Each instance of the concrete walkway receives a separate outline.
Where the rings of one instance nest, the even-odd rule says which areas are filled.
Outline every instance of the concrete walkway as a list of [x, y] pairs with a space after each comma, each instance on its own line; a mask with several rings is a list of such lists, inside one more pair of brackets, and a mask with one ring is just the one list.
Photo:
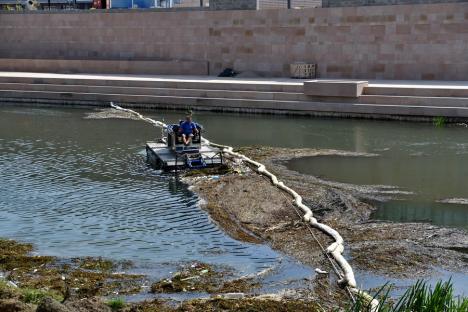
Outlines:
[[152, 81], [156, 82], [161, 81], [182, 82], [219, 83], [230, 83], [267, 84], [275, 84], [302, 85], [305, 80], [301, 79], [281, 78], [224, 78], [213, 76], [187, 76], [165, 75], [110, 75], [104, 74], [100, 75], [92, 74], [66, 74], [44, 73], [12, 72], [0, 72], [0, 78], [24, 78], [47, 79], [70, 79], [97, 80], [128, 81]]
[[[111, 101], [128, 106], [150, 108], [192, 109], [287, 114], [340, 116], [347, 117], [398, 119], [432, 118], [436, 116], [442, 116], [458, 119], [468, 119], [468, 81], [393, 81], [370, 80], [360, 96], [356, 97], [339, 96], [339, 90], [333, 92], [334, 82], [329, 96], [304, 95], [304, 82], [309, 80], [282, 78], [223, 78], [208, 76], [174, 76], [67, 74], [9, 72], [0, 72], [0, 102], [52, 104], [94, 105], [104, 106]], [[357, 80], [340, 80], [340, 83], [352, 83]], [[327, 82], [331, 79], [317, 79], [321, 82]]]
[[[304, 81], [311, 80], [311, 79], [275, 78], [224, 78], [213, 76], [186, 76], [164, 75], [124, 75], [70, 74], [42, 73], [18, 72], [4, 72], [0, 71], [0, 78], [31, 78], [44, 79], [48, 78], [53, 79], [75, 79], [127, 81], [169, 81], [194, 82], [227, 83], [272, 84], [302, 85]], [[387, 87], [410, 88], [435, 88], [468, 89], [468, 81], [432, 81], [410, 80], [367, 80], [369, 83], [369, 87]], [[324, 81], [335, 80], [352, 81], [358, 79], [317, 79], [315, 80]]]

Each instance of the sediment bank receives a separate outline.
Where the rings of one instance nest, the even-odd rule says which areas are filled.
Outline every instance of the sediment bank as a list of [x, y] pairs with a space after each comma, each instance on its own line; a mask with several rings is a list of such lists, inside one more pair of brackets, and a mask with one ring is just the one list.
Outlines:
[[[318, 150], [306, 149], [294, 150], [262, 147], [260, 148], [243, 148], [241, 152], [254, 159], [263, 163], [286, 184], [290, 186], [301, 195], [308, 206], [313, 207], [314, 215], [323, 222], [338, 230], [344, 239], [347, 256], [354, 268], [393, 278], [420, 278], [432, 276], [435, 267], [456, 272], [468, 273], [468, 255], [462, 251], [467, 249], [468, 233], [461, 229], [439, 227], [423, 223], [398, 223], [370, 220], [370, 214], [375, 208], [366, 202], [370, 199], [390, 197], [388, 190], [329, 182], [310, 176], [291, 171], [284, 166], [285, 161], [295, 157], [327, 155], [374, 156], [330, 150]], [[243, 165], [236, 163], [235, 172], [215, 179], [207, 177], [189, 178], [188, 183], [192, 184], [194, 189], [205, 201], [204, 207], [226, 232], [240, 240], [266, 242], [276, 249], [286, 253], [313, 267], [330, 272], [332, 270], [306, 225], [300, 221], [300, 216], [296, 213], [291, 198], [272, 186], [270, 182]], [[321, 244], [327, 246], [330, 239], [318, 231], [311, 229]]]
[[[318, 311], [319, 305], [314, 301], [299, 294], [286, 296], [273, 294], [254, 295], [252, 291], [260, 286], [261, 279], [256, 277], [232, 278], [233, 274], [229, 270], [197, 262], [179, 265], [180, 271], [173, 273], [170, 277], [151, 283], [146, 276], [127, 273], [123, 272], [134, 267], [131, 262], [123, 261], [117, 262], [107, 259], [86, 257], [82, 258], [63, 259], [47, 256], [38, 256], [31, 253], [34, 247], [30, 244], [17, 242], [0, 238], [0, 312], [99, 312], [122, 311], [213, 311], [225, 310], [234, 311], [250, 310], [255, 311], [294, 311], [299, 310]], [[181, 302], [166, 298], [156, 298], [149, 293], [159, 294], [194, 293], [196, 299], [188, 299]], [[132, 303], [125, 303], [124, 296], [133, 294], [146, 294], [146, 300]]]

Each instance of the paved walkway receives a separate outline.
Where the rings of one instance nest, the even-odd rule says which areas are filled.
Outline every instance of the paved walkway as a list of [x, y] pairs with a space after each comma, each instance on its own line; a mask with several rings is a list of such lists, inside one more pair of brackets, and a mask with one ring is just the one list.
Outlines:
[[[270, 78], [224, 78], [213, 76], [178, 76], [156, 75], [125, 75], [69, 74], [37, 73], [19, 72], [0, 72], [0, 77], [35, 78], [76, 79], [89, 79], [93, 80], [97, 79], [108, 80], [143, 81], [167, 81], [194, 82], [225, 83], [260, 84], [298, 85], [302, 85], [304, 81], [313, 79]], [[369, 83], [369, 87], [387, 87], [410, 88], [439, 88], [462, 89], [468, 89], [468, 81], [435, 81], [389, 80], [367, 80]], [[334, 80], [343, 80], [356, 81], [357, 79], [316, 79], [321, 81]], [[361, 81], [366, 79], [359, 79]]]

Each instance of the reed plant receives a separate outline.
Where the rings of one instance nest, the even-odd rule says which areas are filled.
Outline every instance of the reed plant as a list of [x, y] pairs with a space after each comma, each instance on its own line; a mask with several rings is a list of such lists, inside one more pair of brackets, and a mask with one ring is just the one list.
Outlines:
[[468, 312], [468, 298], [454, 295], [452, 280], [445, 282], [439, 281], [433, 288], [424, 281], [419, 280], [416, 284], [410, 287], [400, 298], [394, 299], [390, 298], [389, 294], [390, 288], [387, 284], [379, 290], [374, 297], [379, 300], [380, 306], [374, 311], [369, 303], [363, 299], [357, 298], [355, 303], [348, 308], [347, 312]]

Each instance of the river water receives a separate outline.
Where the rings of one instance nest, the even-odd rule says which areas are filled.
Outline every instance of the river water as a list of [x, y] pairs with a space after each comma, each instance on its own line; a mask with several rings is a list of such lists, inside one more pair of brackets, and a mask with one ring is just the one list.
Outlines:
[[295, 261], [276, 252], [267, 246], [243, 243], [232, 239], [216, 226], [199, 206], [199, 198], [171, 175], [162, 175], [146, 165], [145, 142], [155, 136], [155, 129], [140, 121], [118, 119], [84, 119], [90, 110], [54, 108], [47, 109], [3, 107], [0, 111], [0, 236], [35, 243], [39, 253], [61, 257], [98, 256], [123, 260], [132, 260], [141, 268], [148, 268], [144, 273], [152, 275], [155, 279], [175, 269], [172, 265], [183, 262], [198, 261], [230, 267], [239, 275], [253, 274], [272, 267], [278, 279], [299, 280], [313, 275], [313, 269], [301, 265]]
[[[276, 267], [272, 281], [297, 281], [313, 275], [313, 269], [305, 267], [264, 245], [256, 245], [239, 242], [225, 235], [199, 206], [197, 197], [171, 175], [163, 175], [151, 169], [145, 162], [144, 142], [156, 139], [160, 131], [140, 121], [121, 119], [85, 119], [92, 109], [44, 108], [1, 106], [0, 111], [0, 236], [35, 243], [40, 253], [64, 257], [85, 256], [101, 256], [116, 259], [128, 259], [147, 267], [156, 265], [196, 260], [233, 267], [239, 275], [257, 273], [266, 268]], [[467, 174], [468, 130], [460, 128], [437, 129], [429, 125], [392, 122], [376, 122], [356, 120], [336, 120], [206, 113], [195, 114], [196, 120], [205, 126], [207, 137], [214, 141], [235, 146], [258, 145], [293, 147], [330, 148], [353, 151], [379, 153], [381, 157], [370, 160], [368, 169], [361, 159], [301, 159], [289, 164], [294, 170], [352, 183], [395, 185], [422, 194], [403, 202], [399, 210], [383, 205], [375, 216], [379, 218], [406, 221], [418, 220], [419, 214], [412, 212], [421, 209], [421, 195], [430, 194], [430, 203], [443, 198], [468, 197], [465, 181]], [[465, 227], [468, 214], [468, 206], [439, 203], [423, 214], [423, 218], [437, 223]], [[167, 111], [149, 111], [145, 115], [168, 122], [177, 121], [183, 114]], [[373, 287], [386, 280], [362, 272], [357, 275], [363, 278], [365, 287]], [[448, 209], [453, 217], [436, 217]], [[437, 181], [429, 183], [434, 175]], [[433, 191], [440, 189], [440, 194]]]

